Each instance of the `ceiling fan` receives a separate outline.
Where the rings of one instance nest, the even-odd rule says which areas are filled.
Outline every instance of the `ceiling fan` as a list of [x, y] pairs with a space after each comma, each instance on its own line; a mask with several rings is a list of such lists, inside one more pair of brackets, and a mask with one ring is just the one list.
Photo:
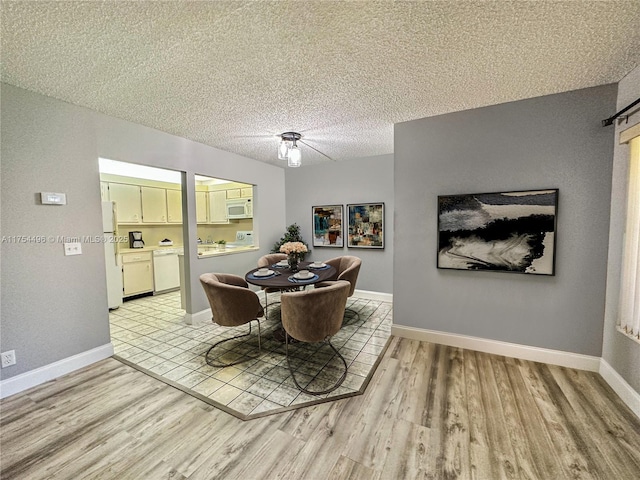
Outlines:
[[300, 133], [290, 131], [275, 135], [280, 138], [280, 142], [278, 146], [278, 160], [287, 160], [288, 167], [297, 167], [301, 166], [302, 160], [302, 155], [299, 147], [297, 144], [298, 142], [308, 147], [332, 161], [333, 159], [301, 139], [303, 138]]

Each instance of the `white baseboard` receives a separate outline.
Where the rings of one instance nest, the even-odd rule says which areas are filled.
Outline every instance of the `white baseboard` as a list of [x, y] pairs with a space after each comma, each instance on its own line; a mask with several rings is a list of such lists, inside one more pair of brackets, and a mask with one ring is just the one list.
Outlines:
[[[183, 318], [186, 325], [202, 325], [211, 323], [212, 313], [210, 308], [192, 314], [186, 313]], [[353, 297], [364, 299], [391, 302], [393, 301], [393, 295], [391, 294], [360, 290], [355, 289]], [[260, 292], [259, 289], [256, 293]]]
[[586, 355], [518, 344], [481, 338], [398, 325], [392, 325], [391, 334], [400, 337], [435, 343], [516, 358], [589, 371], [598, 372], [600, 368], [600, 357]]
[[111, 357], [114, 353], [113, 344], [109, 343], [104, 345], [38, 368], [15, 376], [4, 380], [0, 381], [0, 398], [5, 398], [25, 390], [79, 369], [104, 359]]
[[385, 293], [370, 291], [360, 290], [356, 289], [354, 292], [353, 297], [363, 299], [380, 301], [389, 302], [393, 302], [393, 294]]
[[640, 418], [640, 393], [637, 392], [601, 357], [599, 373], [629, 408]]
[[203, 325], [211, 323], [212, 319], [212, 312], [210, 308], [192, 314], [186, 313], [183, 318], [186, 325]]

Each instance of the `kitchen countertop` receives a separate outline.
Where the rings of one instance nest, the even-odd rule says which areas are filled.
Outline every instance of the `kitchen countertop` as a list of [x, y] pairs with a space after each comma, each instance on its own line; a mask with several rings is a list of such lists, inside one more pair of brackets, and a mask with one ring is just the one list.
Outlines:
[[203, 245], [198, 245], [198, 258], [205, 258], [213, 256], [227, 255], [232, 254], [258, 250], [258, 247], [253, 245], [247, 246], [232, 246], [234, 247], [227, 246], [225, 250], [217, 250], [217, 246], [209, 244]]
[[[213, 256], [226, 255], [243, 252], [258, 250], [258, 247], [252, 245], [248, 246], [228, 246], [223, 250], [217, 250], [217, 246], [214, 244], [198, 244], [198, 257], [203, 258]], [[171, 246], [146, 246], [142, 248], [121, 248], [117, 250], [119, 254], [137, 253], [144, 252], [151, 252], [160, 249], [183, 249], [183, 245], [175, 245]]]
[[161, 246], [157, 245], [153, 246], [146, 246], [142, 248], [118, 248], [118, 253], [122, 254], [131, 253], [135, 253], [152, 251], [160, 249], [178, 249], [178, 248], [182, 249], [184, 245], [174, 245], [168, 246]]

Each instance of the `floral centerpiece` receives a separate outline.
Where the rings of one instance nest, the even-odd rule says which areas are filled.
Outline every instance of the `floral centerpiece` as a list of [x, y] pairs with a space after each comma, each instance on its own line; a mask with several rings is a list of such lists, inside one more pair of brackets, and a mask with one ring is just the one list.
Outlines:
[[308, 252], [307, 246], [301, 242], [287, 242], [280, 246], [279, 252], [287, 254], [288, 258], [289, 269], [295, 272], [298, 268], [298, 264], [302, 255]]

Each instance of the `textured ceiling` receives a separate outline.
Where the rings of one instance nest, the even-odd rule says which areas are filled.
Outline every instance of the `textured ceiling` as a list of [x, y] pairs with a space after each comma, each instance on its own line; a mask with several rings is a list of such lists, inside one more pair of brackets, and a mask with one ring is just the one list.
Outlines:
[[[2, 1], [2, 81], [248, 157], [278, 165], [275, 134], [291, 130], [302, 132], [305, 142], [335, 160], [393, 153], [393, 123], [471, 108], [619, 81], [622, 77], [640, 63], [640, 1], [539, 1], [348, 2], [318, 1], [82, 2]], [[303, 165], [330, 161], [303, 145]]]

